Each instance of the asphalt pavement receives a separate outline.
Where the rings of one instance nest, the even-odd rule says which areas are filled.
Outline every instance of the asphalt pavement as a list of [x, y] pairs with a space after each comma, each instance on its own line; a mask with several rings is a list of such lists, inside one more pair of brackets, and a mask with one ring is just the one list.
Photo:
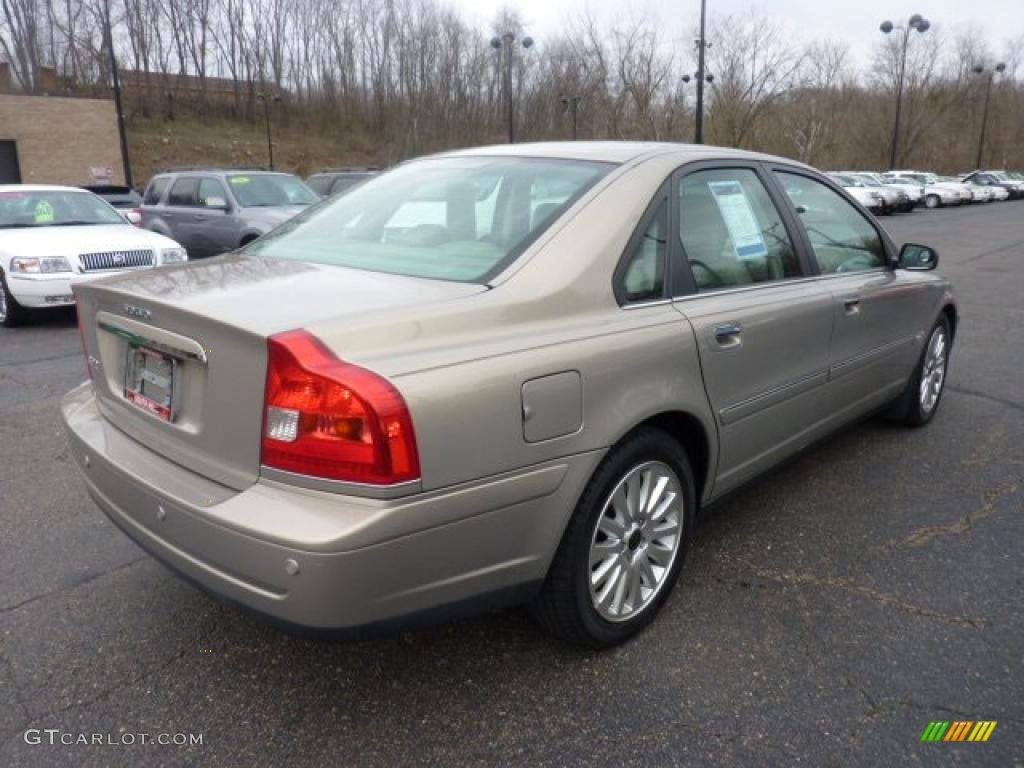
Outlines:
[[[681, 583], [656, 622], [636, 640], [608, 653], [585, 652], [558, 643], [517, 609], [359, 642], [314, 641], [290, 636], [215, 601], [171, 574], [114, 528], [88, 498], [68, 452], [58, 415], [58, 398], [87, 375], [72, 312], [60, 312], [30, 327], [0, 331], [0, 766], [633, 766], [1022, 766], [1024, 759], [1024, 207], [1024, 201], [893, 216], [882, 220], [896, 240], [932, 243], [957, 291], [962, 317], [941, 409], [927, 429], [909, 430], [875, 419], [847, 429], [728, 498], [702, 522]], [[923, 730], [934, 721], [997, 721], [986, 743], [921, 743]], [[201, 740], [201, 744], [156, 744], [158, 734]]]

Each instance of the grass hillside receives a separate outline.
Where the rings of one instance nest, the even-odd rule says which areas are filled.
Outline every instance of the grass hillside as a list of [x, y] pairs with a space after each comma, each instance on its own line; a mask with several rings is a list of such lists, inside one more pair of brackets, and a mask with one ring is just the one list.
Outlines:
[[[251, 166], [264, 167], [268, 165], [266, 134], [264, 124], [224, 120], [203, 120], [193, 117], [181, 117], [175, 120], [134, 120], [127, 126], [134, 180], [137, 186], [143, 186], [153, 174], [173, 167], [192, 166]], [[374, 147], [362, 137], [349, 134], [321, 135], [293, 123], [289, 125], [273, 125], [274, 169], [292, 172], [304, 176], [324, 167], [376, 164], [381, 162]]]

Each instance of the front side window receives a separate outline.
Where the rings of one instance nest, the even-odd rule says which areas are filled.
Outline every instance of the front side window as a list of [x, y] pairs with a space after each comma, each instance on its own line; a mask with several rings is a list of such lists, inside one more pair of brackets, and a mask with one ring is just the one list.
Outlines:
[[249, 246], [247, 252], [268, 257], [292, 259], [396, 274], [469, 282], [484, 282], [513, 261], [541, 233], [614, 166], [605, 163], [527, 158], [487, 157], [452, 157], [414, 161], [366, 181], [340, 197], [334, 197], [294, 218]]
[[806, 176], [784, 172], [775, 172], [786, 193], [793, 203], [810, 242], [820, 271], [825, 274], [859, 271], [877, 268], [885, 265], [885, 250], [879, 233], [854, 206], [828, 186]]
[[668, 208], [667, 201], [663, 200], [640, 237], [635, 243], [626, 263], [618, 290], [622, 298], [628, 303], [654, 300], [663, 298], [665, 285], [668, 237]]
[[296, 177], [284, 174], [233, 174], [226, 178], [239, 205], [243, 207], [264, 207], [302, 205], [309, 205], [319, 201], [320, 197]]
[[680, 214], [680, 239], [698, 290], [703, 291], [768, 282], [800, 276], [801, 272], [798, 257], [781, 218], [758, 176], [753, 170], [740, 168], [699, 171], [685, 176], [678, 185], [677, 196]]
[[90, 192], [57, 190], [11, 190], [0, 192], [0, 229], [30, 228], [60, 226], [126, 224], [125, 220], [106, 202]]
[[198, 192], [199, 204], [204, 206], [210, 205], [209, 201], [213, 199], [215, 203], [224, 204], [227, 200], [225, 191], [222, 184], [215, 179], [209, 178], [204, 178], [199, 182]]

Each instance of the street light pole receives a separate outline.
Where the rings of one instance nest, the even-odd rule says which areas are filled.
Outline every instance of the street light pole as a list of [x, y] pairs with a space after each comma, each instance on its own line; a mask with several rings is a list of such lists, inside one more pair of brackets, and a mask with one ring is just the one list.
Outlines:
[[896, 108], [893, 135], [890, 150], [889, 170], [893, 170], [896, 164], [901, 114], [906, 62], [910, 35], [912, 29], [922, 34], [930, 28], [930, 22], [919, 14], [913, 14], [906, 25], [894, 26], [889, 20], [883, 21], [879, 28], [884, 34], [890, 34], [894, 29], [899, 30], [903, 33], [901, 48], [901, 60], [898, 75]]
[[703, 116], [705, 69], [705, 53], [707, 46], [705, 38], [706, 26], [706, 0], [701, 0], [700, 23], [700, 36], [698, 42], [698, 69], [696, 74], [697, 84], [697, 92], [695, 124], [695, 143], [703, 144]]
[[578, 104], [581, 97], [577, 95], [573, 95], [571, 96], [562, 96], [561, 101], [565, 110], [571, 106], [572, 114], [572, 140], [577, 141], [577, 120]]
[[270, 102], [271, 98], [276, 102], [280, 102], [280, 96], [276, 95], [269, 97], [266, 93], [261, 91], [257, 97], [264, 103], [265, 122], [269, 167], [270, 170], [274, 170], [273, 146], [272, 139], [270, 113]]
[[104, 30], [110, 61], [112, 84], [117, 120], [124, 178], [126, 186], [133, 187], [133, 181], [127, 136], [117, 62], [113, 45], [112, 32], [112, 25], [109, 0], [104, 1]]
[[[512, 89], [513, 45], [516, 38], [514, 32], [507, 32], [503, 35], [493, 37], [490, 43], [492, 48], [500, 52], [504, 47], [506, 64], [504, 73], [508, 129], [508, 141], [511, 145], [515, 140], [514, 111], [513, 93]], [[529, 49], [534, 43], [533, 37], [525, 36], [520, 43], [524, 49]]]
[[[1006, 64], [1000, 61], [987, 73], [983, 111], [975, 167], [977, 169], [981, 169], [982, 165], [984, 141], [985, 139], [991, 91], [994, 77], [996, 73], [1002, 73], [1006, 68]], [[973, 68], [974, 73], [981, 74], [986, 71], [983, 65], [978, 65]]]

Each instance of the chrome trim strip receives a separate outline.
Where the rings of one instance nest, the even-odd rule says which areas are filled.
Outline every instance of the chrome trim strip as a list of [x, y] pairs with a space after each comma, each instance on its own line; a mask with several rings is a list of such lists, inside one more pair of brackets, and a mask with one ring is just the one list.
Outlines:
[[828, 370], [824, 369], [812, 373], [754, 396], [748, 399], [722, 409], [718, 413], [720, 422], [724, 425], [732, 424], [768, 407], [785, 401], [823, 384], [828, 381]]
[[329, 493], [351, 495], [372, 499], [391, 499], [420, 492], [422, 488], [422, 480], [414, 480], [388, 485], [376, 485], [314, 477], [266, 466], [261, 464], [260, 469], [261, 478]]
[[169, 331], [144, 324], [128, 318], [118, 317], [101, 310], [96, 316], [98, 328], [124, 339], [132, 344], [148, 346], [174, 356], [192, 360], [205, 365], [208, 360], [206, 350], [196, 341]]
[[673, 301], [680, 302], [689, 301], [711, 296], [719, 296], [737, 293], [792, 286], [812, 282], [820, 282], [886, 272], [890, 270], [886, 265], [865, 270], [860, 270], [853, 272], [834, 273], [809, 276], [805, 276], [768, 281], [726, 288], [709, 290], [692, 294], [685, 294], [674, 297]]

